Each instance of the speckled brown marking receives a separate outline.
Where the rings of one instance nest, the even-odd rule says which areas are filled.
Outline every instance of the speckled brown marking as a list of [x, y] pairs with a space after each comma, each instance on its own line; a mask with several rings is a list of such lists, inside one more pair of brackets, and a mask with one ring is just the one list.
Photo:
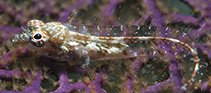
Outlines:
[[[128, 50], [129, 46], [124, 42], [128, 42], [130, 43], [134, 40], [161, 40], [170, 41], [174, 43], [178, 43], [185, 46], [186, 47], [190, 50], [196, 61], [195, 67], [190, 80], [188, 80], [188, 83], [194, 78], [199, 68], [199, 60], [198, 56], [197, 51], [187, 44], [177, 39], [164, 37], [146, 36], [128, 37], [130, 36], [122, 37], [114, 37], [108, 36], [110, 37], [102, 36], [94, 36], [78, 33], [78, 32], [80, 28], [76, 27], [74, 31], [72, 31], [67, 27], [59, 22], [53, 22], [45, 23], [45, 24], [40, 20], [31, 20], [27, 23], [27, 27], [22, 34], [25, 36], [21, 38], [21, 35], [15, 35], [13, 40], [12, 41], [16, 43], [20, 42], [25, 44], [31, 42], [34, 46], [41, 47], [40, 50], [35, 50], [40, 52], [41, 54], [58, 60], [67, 61], [69, 56], [68, 53], [72, 53], [73, 52], [80, 56], [87, 58], [97, 58], [112, 57], [128, 55]], [[41, 34], [43, 38], [39, 38], [37, 39], [33, 37], [37, 34]], [[94, 29], [93, 28], [89, 28], [89, 32]], [[124, 26], [121, 26], [121, 30], [123, 30]], [[83, 28], [84, 30], [87, 28]]]

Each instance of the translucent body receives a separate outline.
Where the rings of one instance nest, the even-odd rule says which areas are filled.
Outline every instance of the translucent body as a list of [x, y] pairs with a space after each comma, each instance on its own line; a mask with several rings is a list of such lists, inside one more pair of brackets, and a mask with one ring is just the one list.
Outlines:
[[[195, 58], [192, 62], [196, 62], [194, 70], [191, 78], [193, 78], [198, 70], [199, 60], [196, 50], [189, 45], [194, 45], [194, 42], [191, 41], [191, 37], [185, 33], [178, 30], [171, 29], [167, 27], [142, 26], [110, 26], [106, 27], [94, 26], [76, 25], [78, 26], [70, 25], [69, 23], [63, 24], [59, 22], [54, 22], [44, 23], [40, 20], [30, 20], [27, 24], [27, 28], [22, 30], [24, 31], [20, 34], [16, 34], [12, 42], [17, 43], [25, 44], [29, 48], [37, 52], [42, 55], [58, 60], [63, 61], [67, 61], [74, 57], [79, 57], [77, 58], [83, 57], [87, 59], [100, 59], [123, 58], [127, 58], [140, 56], [147, 55], [156, 55], [163, 54], [159, 50], [159, 48], [163, 49], [164, 55], [170, 52], [174, 54], [174, 56], [186, 52], [183, 56], [191, 55]], [[185, 40], [186, 43], [181, 41], [179, 40]], [[165, 44], [165, 47], [160, 45]], [[175, 38], [169, 38], [173, 36]], [[190, 82], [191, 79], [187, 81]]]

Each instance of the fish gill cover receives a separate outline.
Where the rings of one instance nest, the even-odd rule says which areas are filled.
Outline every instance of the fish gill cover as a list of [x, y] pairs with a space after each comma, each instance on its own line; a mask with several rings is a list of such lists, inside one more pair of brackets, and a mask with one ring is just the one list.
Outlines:
[[[1, 0], [0, 3], [0, 59], [0, 93], [29, 93], [27, 92], [37, 93], [41, 92], [58, 93], [68, 92], [73, 93], [77, 92], [100, 93], [122, 93], [155, 92], [210, 92], [211, 83], [210, 78], [211, 42], [210, 31], [211, 1], [207, 0], [129, 0], [41, 0]], [[46, 45], [44, 49], [34, 46], [30, 43], [23, 41], [19, 44], [13, 43], [14, 35], [18, 33], [24, 33], [33, 30], [37, 30], [26, 25], [28, 21], [34, 19], [42, 20], [45, 24], [49, 22], [60, 22], [70, 30], [76, 31], [88, 37], [90, 36], [103, 37], [89, 41], [78, 41], [70, 45], [75, 45], [79, 42], [86, 48], [90, 49], [95, 48], [102, 48], [98, 52], [100, 58], [86, 57], [80, 52], [74, 53], [65, 60], [58, 60], [62, 57], [53, 54], [57, 52], [61, 53], [65, 52], [61, 50], [61, 43], [53, 43], [53, 48]], [[71, 24], [67, 22], [69, 16], [75, 9], [77, 16], [71, 20]], [[120, 37], [125, 37], [124, 41], [116, 40], [112, 37]], [[147, 38], [138, 39], [134, 37], [152, 37], [151, 39]], [[62, 47], [64, 49], [71, 50], [71, 47]], [[113, 41], [118, 42], [113, 44], [107, 43]], [[108, 42], [101, 42], [98, 40], [105, 40]], [[111, 54], [105, 58], [104, 56], [109, 53]], [[117, 56], [122, 53], [125, 56]], [[30, 34], [23, 34], [27, 37]], [[40, 38], [39, 35], [33, 38]], [[91, 45], [95, 47], [86, 47]], [[95, 51], [91, 51], [90, 53], [95, 53]], [[159, 36], [159, 39], [154, 38]], [[83, 49], [85, 48], [75, 48]]]

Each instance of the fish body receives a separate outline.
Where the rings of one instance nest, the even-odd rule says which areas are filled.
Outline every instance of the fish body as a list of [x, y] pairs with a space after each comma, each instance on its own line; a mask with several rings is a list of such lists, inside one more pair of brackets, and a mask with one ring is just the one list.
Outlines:
[[94, 36], [86, 34], [82, 34], [76, 31], [72, 30], [71, 30], [66, 26], [59, 22], [54, 22], [44, 23], [40, 20], [30, 20], [27, 24], [27, 28], [22, 30], [24, 31], [20, 34], [16, 34], [14, 37], [13, 42], [18, 43], [24, 43], [24, 44], [28, 43], [27, 45], [38, 52], [42, 55], [53, 58], [58, 60], [67, 61], [70, 56], [70, 55], [75, 54], [79, 55], [79, 57], [92, 58], [102, 58], [115, 56], [118, 57], [125, 55], [123, 53], [129, 46], [122, 41], [124, 40], [120, 38], [116, 40], [113, 40], [115, 39], [110, 40], [106, 38], [99, 38], [99, 36]]
[[[156, 49], [158, 44], [159, 47], [159, 41], [167, 41], [174, 43], [179, 44], [185, 47], [195, 59], [195, 67], [192, 75], [190, 80], [187, 80], [189, 84], [193, 79], [199, 69], [199, 60], [198, 55], [196, 49], [192, 48], [190, 45], [175, 38], [170, 38], [169, 36], [184, 38], [184, 37], [188, 37], [186, 33], [180, 32], [177, 30], [169, 32], [169, 28], [167, 27], [163, 29], [162, 27], [144, 26], [113, 26], [108, 29], [104, 29], [105, 32], [108, 32], [112, 30], [111, 28], [118, 32], [122, 32], [123, 34], [115, 35], [119, 33], [106, 33], [106, 35], [92, 35], [88, 33], [79, 33], [82, 32], [87, 32], [95, 30], [96, 34], [103, 33], [102, 29], [98, 25], [96, 28], [98, 29], [90, 28], [85, 26], [79, 27], [74, 26], [70, 24], [63, 24], [59, 22], [51, 22], [45, 23], [40, 20], [31, 20], [27, 23], [27, 27], [19, 34], [15, 34], [12, 41], [15, 43], [23, 44], [33, 51], [34, 51], [41, 55], [61, 61], [67, 61], [73, 59], [82, 57], [86, 59], [86, 64], [88, 64], [90, 59], [102, 59], [119, 58], [132, 57], [141, 56], [140, 53], [132, 51], [129, 46], [127, 42], [128, 42], [132, 45], [136, 46], [138, 50], [143, 51], [143, 53], [152, 52], [154, 53], [151, 55], [157, 55], [156, 51], [150, 49]], [[155, 42], [152, 40], [158, 40], [157, 44], [151, 44], [148, 42]], [[143, 43], [141, 42], [137, 43], [136, 41], [146, 41], [149, 43]], [[133, 31], [135, 31], [134, 36], [129, 34]], [[138, 36], [139, 33], [145, 34], [141, 36]], [[164, 34], [160, 33], [164, 30]], [[124, 36], [127, 32], [128, 36]], [[161, 30], [159, 31], [153, 31], [155, 30]], [[165, 36], [159, 36], [163, 34]], [[185, 51], [182, 48], [181, 51]], [[168, 53], [165, 50], [164, 53]], [[113, 34], [114, 36], [109, 35]], [[139, 46], [142, 44], [143, 46]], [[174, 53], [177, 54], [177, 52]], [[188, 55], [183, 55], [186, 56]]]

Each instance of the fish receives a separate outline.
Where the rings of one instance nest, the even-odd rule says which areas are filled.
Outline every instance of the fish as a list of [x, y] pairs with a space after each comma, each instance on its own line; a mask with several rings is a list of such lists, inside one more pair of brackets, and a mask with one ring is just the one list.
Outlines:
[[[67, 23], [55, 22], [49, 22], [45, 23], [41, 20], [34, 19], [29, 21], [26, 26], [26, 28], [22, 28], [22, 32], [14, 35], [12, 42], [25, 45], [28, 48], [42, 55], [56, 60], [63, 61], [67, 61], [74, 57], [82, 58], [81, 57], [85, 58], [88, 63], [90, 59], [99, 59], [103, 60], [113, 58], [126, 58], [135, 57], [146, 54], [151, 51], [153, 55], [158, 54], [157, 51], [153, 51], [154, 47], [152, 46], [158, 46], [160, 42], [168, 42], [167, 45], [172, 43], [179, 44], [189, 50], [190, 54], [195, 58], [194, 63], [195, 61], [195, 67], [191, 77], [193, 79], [199, 69], [199, 58], [196, 49], [192, 47], [188, 44], [178, 39], [181, 38], [189, 40], [188, 38], [192, 38], [185, 33], [178, 30], [174, 30], [168, 27], [154, 26], [148, 25], [150, 26], [138, 26], [140, 25], [135, 26], [131, 25], [125, 26], [96, 26], [78, 25], [76, 26], [71, 24], [73, 18], [69, 17]], [[132, 51], [131, 44], [135, 50]], [[137, 49], [141, 52], [136, 52]], [[159, 42], [153, 42], [157, 40]], [[192, 81], [190, 79], [188, 82]], [[177, 55], [177, 52], [174, 53]]]

